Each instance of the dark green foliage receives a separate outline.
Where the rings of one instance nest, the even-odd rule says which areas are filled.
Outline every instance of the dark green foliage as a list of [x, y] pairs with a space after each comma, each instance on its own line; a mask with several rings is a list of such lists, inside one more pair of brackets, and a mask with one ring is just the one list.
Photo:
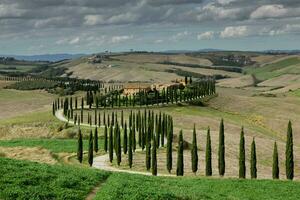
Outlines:
[[47, 90], [52, 89], [58, 86], [57, 82], [55, 82], [47, 80], [30, 80], [26, 81], [20, 81], [13, 84], [6, 88], [20, 90], [30, 90], [45, 89]]
[[129, 167], [132, 168], [132, 163], [133, 155], [132, 140], [129, 138], [132, 138], [132, 131], [130, 128], [129, 137], [128, 152], [128, 159]]
[[272, 175], [273, 179], [279, 179], [279, 159], [278, 154], [277, 143], [275, 142], [274, 144], [273, 157]]
[[152, 175], [156, 176], [157, 174], [157, 148], [156, 144], [157, 142], [154, 135], [154, 138], [152, 142]]
[[118, 124], [116, 124], [116, 130], [117, 128], [116, 135], [116, 150], [117, 162], [118, 166], [120, 165], [121, 161], [122, 150], [121, 147], [121, 141], [120, 128]]
[[208, 126], [207, 134], [206, 149], [206, 176], [212, 176], [212, 156], [211, 141], [210, 133], [210, 129]]
[[225, 144], [224, 127], [224, 123], [222, 118], [220, 125], [219, 136], [219, 142], [218, 159], [218, 164], [219, 174], [220, 176], [224, 176], [225, 172]]
[[97, 153], [99, 149], [98, 142], [98, 130], [96, 126], [95, 130], [94, 139], [94, 151]]
[[107, 130], [108, 132], [107, 125], [105, 125], [104, 132], [104, 151], [107, 152], [108, 148], [108, 133]]
[[257, 163], [256, 148], [255, 140], [254, 137], [251, 145], [251, 158], [250, 163], [251, 177], [252, 179], [256, 179], [257, 177]]
[[128, 142], [127, 129], [127, 122], [125, 122], [125, 125], [123, 131], [124, 131], [123, 138], [123, 150], [124, 154], [127, 154], [127, 146]]
[[240, 138], [239, 156], [239, 178], [244, 178], [246, 177], [246, 173], [245, 156], [245, 143], [244, 132], [244, 128], [242, 127]]
[[293, 180], [294, 176], [294, 166], [293, 149], [293, 134], [291, 121], [289, 121], [288, 126], [287, 134], [286, 149], [286, 175], [287, 179], [292, 180]]
[[113, 150], [114, 148], [113, 143], [114, 145], [113, 140], [113, 128], [114, 127], [110, 126], [109, 137], [109, 158], [111, 163], [113, 160]]
[[78, 145], [77, 154], [77, 158], [80, 163], [82, 163], [83, 157], [83, 144], [81, 131], [79, 128], [78, 133]]
[[146, 169], [149, 171], [151, 167], [151, 129], [149, 125], [148, 130], [148, 132], [146, 136]]
[[183, 149], [183, 136], [182, 129], [179, 134], [178, 146], [177, 157], [177, 168], [176, 172], [177, 176], [183, 176], [184, 174], [184, 166]]
[[194, 123], [193, 135], [192, 148], [191, 152], [192, 168], [192, 172], [195, 173], [197, 172], [198, 168], [198, 150], [197, 143], [196, 130], [195, 125]]
[[171, 173], [172, 167], [172, 152], [173, 134], [171, 126], [171, 122], [169, 122], [167, 126], [168, 126], [167, 131], [167, 169], [169, 173]]
[[91, 167], [93, 163], [93, 135], [91, 130], [89, 138], [89, 143], [88, 158], [88, 162]]

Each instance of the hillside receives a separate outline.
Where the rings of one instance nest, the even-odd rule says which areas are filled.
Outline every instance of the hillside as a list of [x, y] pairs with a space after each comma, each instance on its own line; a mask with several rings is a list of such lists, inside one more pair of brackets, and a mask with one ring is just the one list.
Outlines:
[[[72, 73], [71, 77], [87, 78], [92, 79], [96, 79], [108, 81], [144, 81], [167, 82], [187, 76], [199, 77], [203, 75], [215, 75], [227, 77], [238, 77], [242, 75], [240, 73], [224, 71], [219, 69], [211, 68], [212, 64], [209, 60], [202, 58], [198, 58], [181, 54], [175, 55], [154, 54], [148, 53], [150, 54], [128, 54], [113, 56], [111, 56], [107, 59], [103, 59], [101, 63], [93, 63], [89, 62], [91, 57], [83, 57], [61, 65], [61, 67], [66, 67], [68, 73]], [[176, 65], [170, 64], [162, 64], [167, 61], [177, 63]], [[195, 66], [179, 66], [186, 64], [197, 65]]]

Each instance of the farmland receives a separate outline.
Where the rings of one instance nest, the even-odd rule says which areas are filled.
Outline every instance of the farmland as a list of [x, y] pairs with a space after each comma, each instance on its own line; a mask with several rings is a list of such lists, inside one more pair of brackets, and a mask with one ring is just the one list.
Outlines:
[[[31, 193], [34, 199], [83, 199], [91, 195], [96, 199], [246, 199], [251, 196], [255, 199], [281, 199], [289, 195], [290, 199], [297, 199], [300, 175], [300, 137], [299, 105], [300, 101], [298, 82], [299, 76], [297, 69], [300, 62], [298, 56], [287, 56], [249, 55], [256, 63], [252, 66], [242, 66], [243, 73], [232, 72], [219, 69], [209, 59], [212, 55], [192, 54], [156, 55], [151, 53], [113, 55], [99, 63], [92, 63], [88, 57], [50, 64], [51, 67], [66, 69], [65, 74], [75, 78], [109, 81], [118, 81], [122, 84], [129, 80], [153, 83], [169, 83], [175, 80], [186, 78], [173, 70], [181, 70], [197, 76], [212, 76], [223, 75], [217, 81], [215, 94], [202, 93], [205, 97], [191, 99], [171, 101], [171, 95], [168, 101], [151, 105], [152, 100], [145, 104], [121, 104], [116, 95], [118, 104], [107, 103], [106, 108], [100, 105], [96, 113], [103, 119], [105, 111], [107, 121], [109, 116], [118, 122], [113, 129], [115, 134], [116, 126], [121, 125], [121, 111], [128, 126], [128, 135], [133, 127], [129, 125], [131, 113], [148, 112], [158, 116], [160, 112], [172, 117], [173, 144], [171, 151], [173, 155], [171, 171], [167, 169], [168, 146], [159, 146], [156, 153], [158, 178], [133, 174], [138, 173], [151, 175], [152, 171], [146, 169], [147, 145], [143, 151], [139, 144], [138, 127], [136, 127], [136, 150], [133, 154], [132, 166], [129, 167], [129, 154], [124, 154], [124, 128], [120, 126], [120, 142], [122, 161], [118, 165], [116, 148], [114, 149], [113, 162], [109, 162], [109, 152], [104, 149], [105, 139], [104, 125], [112, 127], [102, 121], [98, 131], [98, 143], [99, 151], [93, 153], [92, 159], [96, 160], [100, 158], [101, 164], [95, 164], [89, 167], [90, 155], [90, 144], [89, 137], [91, 130], [95, 138], [95, 124], [96, 94], [90, 107], [85, 89], [74, 90], [74, 95], [58, 95], [47, 92], [44, 87], [39, 90], [35, 87], [41, 79], [31, 79], [30, 81], [34, 87], [23, 87], [24, 81], [0, 80], [3, 86], [0, 90], [0, 156], [1, 174], [0, 185], [10, 184], [0, 194], [1, 199], [27, 199]], [[294, 181], [286, 181], [285, 153], [288, 121], [291, 120], [293, 128]], [[225, 153], [226, 163], [224, 176], [220, 177], [218, 168], [220, 123], [224, 119], [225, 131]], [[245, 135], [246, 179], [238, 179], [240, 170], [239, 157], [240, 134], [243, 125]], [[185, 147], [183, 151], [184, 177], [176, 177], [177, 158], [180, 140], [178, 136], [182, 129]], [[72, 103], [66, 107], [74, 106], [74, 98], [78, 97], [78, 109], [72, 108], [72, 115], [84, 117], [80, 125], [73, 124], [74, 116], [69, 121], [64, 109], [64, 103], [72, 97]], [[206, 155], [208, 126], [210, 128], [212, 169], [212, 177], [206, 177]], [[197, 137], [198, 170], [195, 174], [192, 169], [191, 149], [193, 142], [193, 131], [194, 123]], [[254, 139], [256, 143], [257, 165], [257, 180], [251, 180], [251, 144]], [[275, 140], [278, 147], [279, 164], [279, 180], [272, 180], [273, 150]], [[78, 131], [80, 127], [83, 138], [83, 163], [78, 162]], [[190, 67], [161, 63], [165, 61], [198, 66]], [[51, 111], [56, 102], [62, 105], [57, 110]], [[13, 175], [9, 170], [16, 171], [22, 166], [22, 170]], [[17, 89], [7, 89], [7, 85], [18, 87]], [[158, 124], [152, 120], [145, 124]], [[103, 168], [109, 168], [111, 172], [105, 172]], [[97, 96], [102, 97], [104, 88]], [[81, 110], [81, 96], [84, 104]], [[31, 169], [37, 174], [32, 176]], [[167, 95], [175, 92], [171, 89]], [[33, 177], [27, 179], [26, 174]], [[118, 170], [125, 172], [119, 174]], [[90, 123], [88, 116], [92, 119]]]

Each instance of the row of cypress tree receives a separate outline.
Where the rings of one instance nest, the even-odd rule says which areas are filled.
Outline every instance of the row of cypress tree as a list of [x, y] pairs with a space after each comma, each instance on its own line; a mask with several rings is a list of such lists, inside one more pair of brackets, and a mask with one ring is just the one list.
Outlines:
[[[132, 122], [128, 130], [127, 125], [127, 121], [125, 121], [123, 132], [123, 143], [121, 146], [121, 127], [116, 120], [115, 126], [110, 125], [110, 128], [105, 124], [104, 133], [104, 144], [103, 149], [106, 153], [108, 150], [110, 160], [112, 163], [115, 151], [118, 166], [121, 162], [122, 148], [124, 154], [128, 154], [128, 164], [131, 169], [133, 162], [133, 154], [135, 151], [135, 137]], [[147, 126], [145, 145], [145, 164], [148, 171], [151, 169], [153, 175], [157, 175], [157, 148], [159, 147], [159, 143], [157, 140], [158, 133], [155, 128], [156, 124], [151, 120], [154, 119], [150, 117]], [[292, 180], [294, 177], [293, 137], [292, 124], [289, 120], [288, 126], [286, 148], [286, 178]], [[224, 121], [221, 119], [219, 135], [218, 165], [220, 177], [225, 175], [225, 164]], [[173, 149], [172, 145], [173, 141], [173, 121], [171, 116], [167, 124], [168, 130], [166, 135], [167, 139], [166, 168], [170, 173], [172, 170], [172, 157]], [[246, 179], [246, 166], [245, 137], [244, 128], [242, 127], [240, 136], [239, 157], [239, 178]], [[184, 147], [183, 133], [181, 130], [178, 137], [177, 156], [177, 165], [176, 172], [177, 176], [184, 176], [184, 155], [183, 157]], [[208, 127], [207, 134], [205, 164], [205, 172], [206, 176], [212, 176], [212, 150], [211, 143], [210, 130]], [[198, 150], [196, 129], [194, 124], [191, 152], [192, 173], [197, 173], [198, 169]], [[257, 160], [255, 139], [254, 137], [251, 144], [250, 163], [250, 173], [251, 179], [257, 179]], [[95, 127], [94, 138], [92, 132], [90, 133], [89, 142], [88, 161], [91, 166], [93, 162], [93, 150], [98, 153], [98, 129]], [[274, 145], [272, 175], [273, 179], [279, 179], [279, 161], [277, 144], [275, 141]], [[82, 135], [79, 128], [78, 137], [78, 160], [82, 163]], [[129, 137], [127, 132], [129, 129]]]
[[[141, 91], [137, 94], [131, 95], [121, 95], [121, 90], [113, 90], [105, 93], [101, 92], [96, 92], [99, 90], [91, 90], [86, 92], [85, 98], [81, 97], [81, 110], [85, 109], [84, 108], [84, 100], [87, 106], [91, 109], [93, 105], [97, 109], [100, 107], [121, 107], [119, 106], [132, 107], [145, 105], [147, 106], [152, 105], [156, 105], [183, 102], [189, 101], [205, 97], [206, 96], [215, 94], [215, 82], [214, 78], [205, 78], [191, 84], [189, 84], [185, 87], [175, 86], [168, 87], [167, 89], [164, 89], [160, 92], [156, 90], [149, 92]], [[67, 98], [56, 99], [52, 104], [52, 108], [53, 116], [58, 109], [63, 109], [64, 115], [67, 116], [69, 111], [72, 119], [73, 117], [73, 110], [79, 109], [79, 103], [78, 97], [65, 97]]]

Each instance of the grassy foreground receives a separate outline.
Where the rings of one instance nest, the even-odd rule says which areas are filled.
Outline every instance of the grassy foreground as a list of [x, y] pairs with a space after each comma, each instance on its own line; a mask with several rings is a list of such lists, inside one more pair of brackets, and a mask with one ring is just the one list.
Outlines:
[[94, 186], [103, 181], [109, 176], [109, 173], [96, 170], [72, 167], [67, 167], [65, 166], [40, 164], [26, 161], [22, 161], [0, 158], [0, 199], [7, 199], [11, 200], [24, 199], [45, 199], [49, 200], [54, 199], [69, 199], [67, 200], [76, 199], [81, 200], [85, 198]]
[[300, 189], [300, 183], [298, 182], [263, 180], [245, 180], [231, 179], [183, 178], [148, 177], [144, 176], [128, 174], [112, 174], [98, 192], [95, 199], [97, 200], [110, 199], [125, 199], [135, 200], [146, 199], [154, 200], [163, 199], [171, 200], [169, 199], [219, 199], [266, 199], [299, 199]]
[[152, 200], [165, 199], [169, 200], [182, 199], [272, 199], [298, 199], [300, 192], [300, 183], [295, 181], [250, 180], [228, 179], [189, 178], [167, 177], [151, 177], [138, 175], [119, 173], [112, 173], [85, 168], [66, 166], [41, 164], [32, 162], [0, 158], [0, 199], [63, 199], [85, 199], [93, 188], [100, 183], [103, 183], [97, 193], [95, 199], [100, 200], [128, 199], [133, 200], [151, 199]]
[[[12, 140], [0, 140], [0, 146], [7, 147], [41, 147], [50, 150], [51, 152], [58, 153], [62, 152], [69, 153], [73, 153], [77, 151], [77, 140], [75, 139], [16, 139]], [[84, 151], [88, 151], [88, 140], [83, 140], [83, 147]]]

